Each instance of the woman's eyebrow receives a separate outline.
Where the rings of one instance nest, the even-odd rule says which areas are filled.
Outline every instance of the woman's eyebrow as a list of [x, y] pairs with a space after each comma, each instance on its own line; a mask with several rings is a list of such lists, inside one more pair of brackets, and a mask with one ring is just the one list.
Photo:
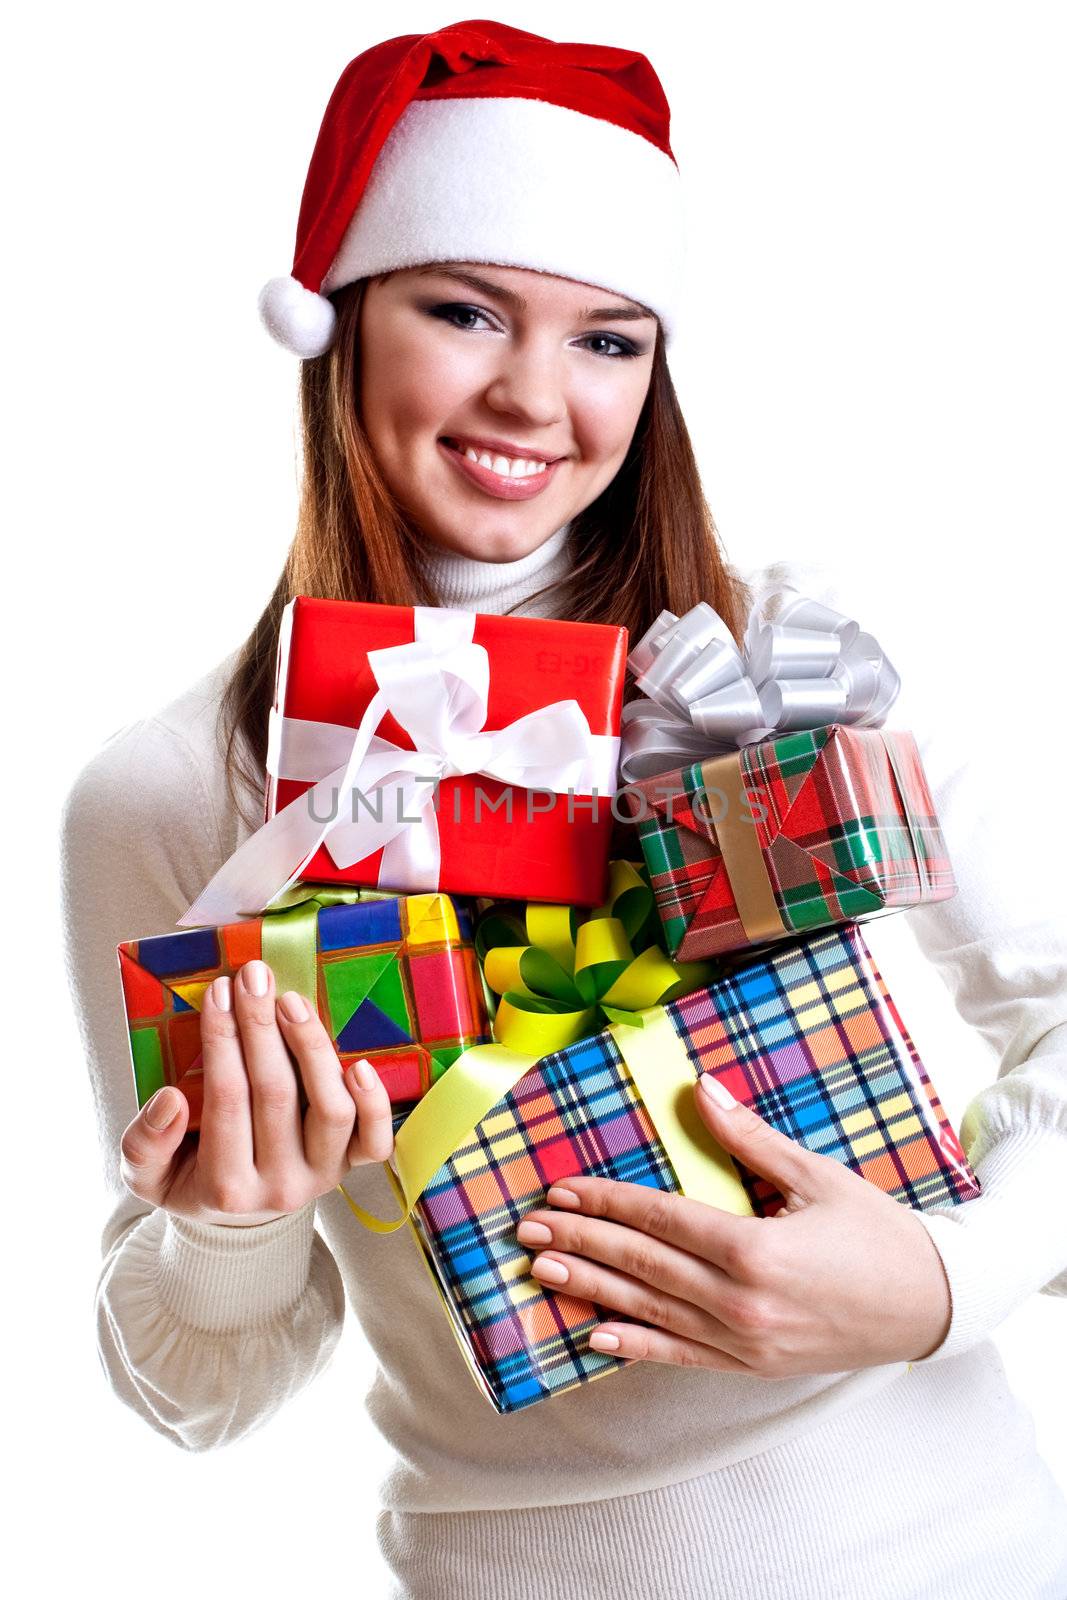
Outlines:
[[[479, 292], [496, 298], [518, 311], [526, 311], [527, 301], [516, 292], [473, 273], [446, 266], [435, 266], [424, 269], [417, 276], [445, 276]], [[624, 320], [629, 321], [652, 320], [654, 315], [651, 311], [632, 302], [627, 305], [614, 305], [590, 308], [580, 313], [578, 320], [587, 322], [606, 320]]]

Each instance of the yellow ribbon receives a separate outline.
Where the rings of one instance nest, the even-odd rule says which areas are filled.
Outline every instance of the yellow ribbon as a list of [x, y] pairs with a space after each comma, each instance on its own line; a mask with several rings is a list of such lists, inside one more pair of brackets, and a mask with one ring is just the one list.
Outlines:
[[662, 1005], [654, 1006], [646, 1016], [644, 1029], [636, 1030], [623, 1026], [609, 1029], [624, 1059], [684, 1195], [738, 1215], [753, 1215], [753, 1208], [733, 1160], [704, 1125], [694, 1100], [696, 1076], [688, 1051]]
[[395, 1134], [393, 1159], [395, 1172], [387, 1161], [384, 1168], [403, 1211], [395, 1222], [379, 1218], [355, 1204], [341, 1183], [337, 1186], [360, 1221], [374, 1233], [390, 1233], [403, 1226], [426, 1187], [456, 1149], [462, 1146], [489, 1111], [536, 1064], [537, 1058], [494, 1043], [470, 1046], [417, 1102]]
[[641, 1028], [649, 1008], [711, 982], [717, 969], [708, 962], [673, 963], [662, 947], [662, 932], [651, 888], [633, 863], [614, 860], [611, 865], [609, 900], [580, 919], [571, 907], [530, 902], [520, 916], [509, 910], [491, 910], [478, 926], [477, 946], [488, 988], [500, 997], [494, 1020], [494, 1039], [510, 1048], [540, 1057], [563, 1048], [613, 1022]]
[[[647, 1011], [640, 1028], [622, 1022], [607, 1029], [620, 1051], [672, 1167], [681, 1193], [740, 1215], [752, 1215], [752, 1207], [734, 1163], [702, 1123], [693, 1100], [695, 1077], [689, 1054], [660, 1004]], [[395, 1220], [380, 1219], [354, 1202], [342, 1183], [337, 1186], [361, 1224], [377, 1234], [391, 1233], [406, 1224], [415, 1205], [436, 1174], [469, 1139], [491, 1110], [537, 1062], [537, 1058], [497, 1044], [471, 1046], [421, 1098], [395, 1135], [394, 1169], [385, 1162], [385, 1171], [403, 1213]]]

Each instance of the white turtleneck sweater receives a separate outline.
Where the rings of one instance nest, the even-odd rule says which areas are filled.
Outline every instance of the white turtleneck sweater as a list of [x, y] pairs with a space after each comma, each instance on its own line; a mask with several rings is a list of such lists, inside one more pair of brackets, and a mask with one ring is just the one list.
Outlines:
[[[754, 591], [785, 580], [857, 617], [885, 643], [905, 682], [889, 724], [915, 731], [962, 887], [956, 899], [905, 914], [920, 957], [935, 962], [962, 1016], [996, 1048], [1002, 1067], [992, 1083], [977, 1051], [973, 1101], [961, 1130], [985, 1193], [968, 1204], [922, 1217], [946, 1267], [954, 1309], [946, 1341], [923, 1361], [770, 1382], [728, 1373], [643, 1363], [505, 1418], [478, 1396], [410, 1235], [376, 1236], [362, 1230], [336, 1190], [296, 1213], [255, 1228], [228, 1228], [174, 1217], [125, 1191], [119, 1175], [119, 1137], [137, 1111], [114, 951], [119, 940], [164, 933], [249, 832], [227, 798], [215, 719], [234, 654], [161, 711], [117, 733], [82, 770], [68, 795], [62, 822], [63, 887], [70, 971], [114, 1204], [105, 1226], [97, 1306], [100, 1356], [117, 1397], [178, 1447], [195, 1452], [226, 1445], [257, 1428], [316, 1375], [338, 1350], [347, 1298], [380, 1363], [366, 1405], [396, 1455], [383, 1489], [379, 1539], [407, 1599], [587, 1600], [588, 1596], [727, 1596], [740, 1600], [864, 1595], [866, 1600], [1067, 1595], [1067, 1508], [1033, 1446], [1033, 1428], [1009, 1389], [990, 1332], [1034, 1291], [1067, 1294], [1063, 1188], [1067, 1164], [1067, 938], [1059, 910], [1066, 898], [1036, 840], [1013, 828], [1011, 853], [997, 846], [998, 790], [971, 740], [966, 688], [924, 671], [921, 636], [881, 610], [877, 574], [844, 594], [817, 569], [784, 565], [747, 575]], [[567, 529], [529, 556], [499, 565], [430, 553], [442, 603], [498, 612], [567, 575]], [[353, 1199], [383, 1216], [395, 1205], [381, 1169], [365, 1166], [345, 1178]]]
[[[530, 605], [533, 595], [565, 580], [570, 569], [569, 535], [572, 524], [567, 522], [528, 555], [512, 561], [494, 563], [452, 553], [441, 547], [427, 545], [424, 557], [424, 565], [435, 586], [441, 606], [476, 610], [487, 613], [539, 614], [543, 608]], [[547, 595], [545, 610], [551, 609]]]

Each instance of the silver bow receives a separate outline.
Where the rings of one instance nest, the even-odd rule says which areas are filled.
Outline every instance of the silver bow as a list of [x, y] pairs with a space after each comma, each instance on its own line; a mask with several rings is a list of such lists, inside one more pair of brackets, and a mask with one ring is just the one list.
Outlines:
[[757, 742], [771, 734], [832, 724], [881, 726], [900, 689], [900, 678], [876, 639], [852, 619], [784, 584], [769, 593], [749, 614], [742, 654], [718, 612], [701, 601], [680, 618], [665, 609], [631, 651], [627, 662], [643, 695], [623, 707], [620, 776], [627, 783]]

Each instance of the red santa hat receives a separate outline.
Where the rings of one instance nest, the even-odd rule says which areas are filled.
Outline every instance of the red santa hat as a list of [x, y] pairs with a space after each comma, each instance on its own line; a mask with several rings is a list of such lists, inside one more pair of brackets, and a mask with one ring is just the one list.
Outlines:
[[360, 278], [433, 261], [474, 261], [530, 268], [588, 283], [634, 300], [656, 313], [669, 342], [678, 305], [684, 228], [678, 168], [669, 143], [670, 109], [658, 77], [644, 54], [608, 46], [560, 43], [492, 21], [471, 19], [425, 35], [405, 35], [378, 43], [348, 63], [329, 100], [311, 160], [300, 207], [292, 275], [271, 280], [259, 295], [260, 314], [272, 336], [301, 358], [315, 357], [331, 347], [337, 319], [328, 295]]

